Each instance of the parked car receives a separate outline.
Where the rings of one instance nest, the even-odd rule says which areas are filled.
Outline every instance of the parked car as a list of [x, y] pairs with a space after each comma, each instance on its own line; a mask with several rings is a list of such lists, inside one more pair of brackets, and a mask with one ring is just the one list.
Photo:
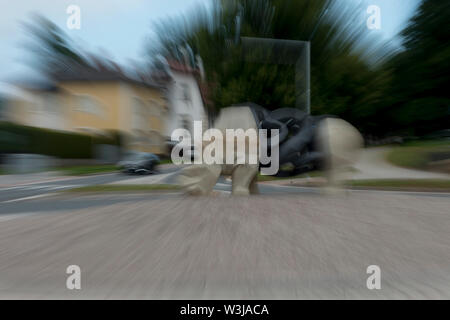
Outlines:
[[118, 167], [121, 172], [129, 174], [150, 174], [155, 172], [157, 166], [160, 162], [160, 158], [156, 155], [152, 153], [137, 152], [135, 153], [131, 153], [127, 155], [124, 159], [117, 164]]

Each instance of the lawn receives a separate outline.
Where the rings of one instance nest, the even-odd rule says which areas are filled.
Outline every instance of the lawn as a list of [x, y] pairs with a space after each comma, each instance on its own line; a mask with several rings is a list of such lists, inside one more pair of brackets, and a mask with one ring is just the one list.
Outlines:
[[171, 159], [161, 159], [159, 164], [171, 164], [173, 163]]
[[[87, 165], [83, 166], [74, 166], [58, 168], [57, 170], [61, 171], [63, 174], [68, 175], [85, 175], [101, 173], [106, 173], [111, 172], [118, 171], [117, 166], [115, 165]], [[173, 162], [169, 159], [163, 159], [165, 160], [161, 160], [160, 164], [169, 164]]]
[[325, 174], [321, 171], [311, 171], [311, 172], [300, 174], [301, 175], [283, 177], [273, 176], [264, 175], [258, 174], [258, 181], [261, 182], [269, 181], [284, 180], [312, 177], [319, 177], [324, 175]]
[[446, 180], [447, 179], [379, 179], [375, 180], [357, 180], [349, 181], [345, 184], [352, 187], [364, 187], [385, 189], [389, 189], [396, 190], [394, 189], [411, 190], [427, 190], [431, 189], [436, 190], [443, 190], [445, 191], [450, 190], [450, 179]]
[[388, 153], [387, 160], [393, 164], [398, 166], [422, 170], [427, 170], [433, 154], [443, 154], [450, 153], [450, 141], [446, 140], [432, 140], [428, 141], [415, 141], [407, 143], [401, 146], [396, 147]]

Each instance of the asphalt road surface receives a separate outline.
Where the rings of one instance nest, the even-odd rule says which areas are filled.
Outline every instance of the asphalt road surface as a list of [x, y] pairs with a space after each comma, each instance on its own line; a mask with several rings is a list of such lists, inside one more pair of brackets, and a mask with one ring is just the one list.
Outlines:
[[[10, 203], [39, 197], [45, 195], [57, 193], [62, 191], [79, 187], [102, 184], [104, 184], [132, 179], [134, 179], [138, 176], [132, 175], [127, 175], [116, 172], [110, 173], [84, 176], [64, 177], [55, 177], [55, 179], [47, 179], [49, 181], [18, 184], [17, 185], [0, 187], [0, 204]], [[177, 172], [179, 168], [169, 168], [167, 169], [162, 169], [155, 175]]]
[[[141, 193], [77, 194], [61, 192], [70, 188], [121, 181], [137, 177], [113, 174], [57, 179], [0, 188], [0, 298], [77, 299], [293, 299], [392, 299], [450, 298], [450, 196], [445, 193], [386, 192], [378, 191], [354, 191], [338, 196], [324, 196], [319, 189], [260, 184], [261, 196], [230, 197], [230, 181], [221, 178], [212, 197], [188, 197], [173, 191], [162, 193]], [[81, 269], [81, 290], [69, 290], [66, 286], [68, 265], [78, 265]], [[369, 265], [378, 265], [381, 271], [381, 289], [369, 290], [366, 285]], [[161, 170], [162, 183], [173, 183], [176, 178], [177, 168]]]
[[[371, 193], [358, 193], [335, 197], [304, 193], [293, 195], [265, 195], [249, 197], [233, 197], [220, 193], [209, 197], [187, 197], [177, 194], [131, 194], [79, 195], [65, 194], [23, 201], [30, 210], [0, 215], [0, 298], [137, 299], [312, 299], [385, 299], [450, 298], [450, 199], [446, 197], [425, 197]], [[69, 290], [66, 286], [68, 265], [78, 265], [81, 270], [81, 290]], [[381, 270], [381, 289], [369, 290], [366, 285], [368, 265], [378, 265]]]
[[[114, 183], [127, 180], [145, 179], [150, 176], [146, 176], [126, 175], [114, 172], [105, 174], [92, 175], [81, 177], [56, 177], [53, 179], [47, 177], [44, 182], [35, 181], [28, 183], [18, 183], [10, 185], [2, 184], [0, 179], [0, 213], [6, 213], [5, 208], [15, 208], [14, 210], [18, 210], [15, 205], [10, 205], [12, 204], [57, 194], [63, 191], [71, 189], [85, 186]], [[320, 190], [316, 188], [301, 187], [280, 186], [261, 184], [259, 188], [262, 194], [301, 194], [305, 193], [310, 194], [320, 194]], [[166, 183], [171, 184], [176, 183], [176, 178], [180, 168], [175, 167], [161, 169], [155, 174], [151, 176], [158, 180], [158, 183]], [[398, 194], [440, 197], [450, 197], [450, 193], [434, 193], [412, 192], [395, 192]], [[231, 182], [221, 176], [214, 190], [225, 191], [231, 191]], [[165, 176], [160, 181], [159, 176]]]

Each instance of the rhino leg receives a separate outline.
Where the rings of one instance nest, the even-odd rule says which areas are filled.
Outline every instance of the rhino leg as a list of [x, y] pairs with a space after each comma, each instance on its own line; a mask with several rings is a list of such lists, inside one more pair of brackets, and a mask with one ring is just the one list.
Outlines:
[[222, 169], [222, 165], [193, 165], [183, 169], [178, 178], [179, 183], [182, 188], [187, 194], [194, 195], [206, 195], [210, 193], [213, 189], [217, 181], [220, 176]]
[[256, 184], [258, 170], [257, 166], [253, 165], [243, 164], [239, 164], [235, 166], [232, 175], [232, 195], [250, 195], [252, 188], [252, 193], [256, 191], [256, 186], [251, 184]]

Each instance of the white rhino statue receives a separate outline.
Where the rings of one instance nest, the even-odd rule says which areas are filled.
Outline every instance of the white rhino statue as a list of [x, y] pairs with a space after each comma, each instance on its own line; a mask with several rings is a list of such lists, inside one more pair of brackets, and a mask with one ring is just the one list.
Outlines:
[[[222, 109], [214, 124], [214, 128], [219, 130], [224, 138], [223, 147], [222, 162], [209, 164], [202, 163], [192, 165], [183, 169], [178, 178], [179, 183], [188, 194], [197, 195], [205, 195], [210, 193], [221, 175], [232, 176], [232, 195], [246, 195], [258, 193], [257, 180], [258, 173], [261, 168], [261, 163], [249, 159], [261, 159], [261, 153], [267, 145], [271, 146], [271, 163], [276, 162], [277, 167], [286, 163], [292, 163], [295, 168], [294, 172], [299, 173], [320, 167], [326, 170], [330, 187], [338, 187], [342, 179], [341, 174], [356, 161], [358, 152], [362, 148], [363, 140], [357, 129], [347, 122], [339, 118], [328, 116], [313, 117], [307, 115], [296, 109], [284, 108], [270, 112], [251, 102]], [[251, 129], [257, 131], [263, 129], [278, 129], [278, 134], [275, 141], [261, 141], [267, 137], [258, 135], [256, 140], [246, 138], [245, 143], [244, 161], [236, 161], [242, 154], [237, 153], [232, 155], [233, 162], [226, 161], [231, 156], [225, 144], [230, 143], [234, 146], [234, 137], [229, 141], [226, 133], [227, 129], [242, 129], [241, 133]], [[205, 143], [203, 147], [207, 147], [209, 143]], [[258, 154], [254, 155], [255, 149]]]

